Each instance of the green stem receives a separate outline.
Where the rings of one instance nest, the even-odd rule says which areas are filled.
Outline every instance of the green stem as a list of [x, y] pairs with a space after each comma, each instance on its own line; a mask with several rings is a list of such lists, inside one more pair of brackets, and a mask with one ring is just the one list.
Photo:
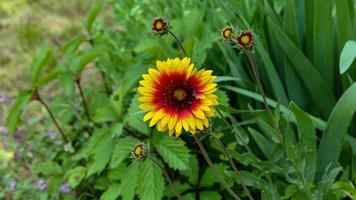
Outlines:
[[84, 109], [86, 115], [88, 120], [91, 121], [92, 121], [89, 111], [86, 99], [85, 98], [85, 97], [81, 84], [80, 74], [75, 81], [76, 84], [78, 88], [82, 101], [82, 102]]
[[214, 174], [219, 180], [220, 182], [234, 199], [237, 200], [241, 200], [236, 193], [232, 190], [228, 184], [224, 179], [220, 173], [218, 171], [215, 166], [212, 162], [209, 156], [204, 147], [200, 141], [198, 134], [197, 132], [194, 136], [195, 141], [203, 155], [208, 164], [212, 170]]
[[64, 142], [67, 143], [68, 143], [68, 140], [65, 134], [64, 133], [64, 132], [59, 125], [59, 124], [54, 116], [54, 115], [47, 103], [41, 98], [38, 92], [36, 92], [34, 97], [35, 97], [36, 101], [37, 100], [44, 106], [48, 113], [52, 121], [55, 125], [63, 139]]
[[[230, 127], [230, 130], [231, 128], [234, 132], [238, 132], [238, 131], [235, 126], [234, 126], [228, 122], [226, 118], [224, 117], [219, 109], [216, 109], [216, 110], [218, 114], [223, 120], [226, 125]], [[248, 152], [251, 153], [252, 153], [251, 149], [249, 148], [248, 144], [245, 143], [243, 139], [244, 138], [241, 138], [240, 134], [236, 133], [239, 138]]]
[[267, 102], [267, 100], [265, 92], [263, 88], [262, 84], [257, 67], [256, 61], [254, 56], [251, 50], [247, 50], [246, 53], [249, 61], [252, 67], [255, 78], [261, 95], [263, 100], [263, 103], [266, 109], [270, 120], [275, 130], [277, 135], [279, 138], [282, 145], [284, 146], [284, 140], [280, 130], [275, 120], [272, 112]]
[[210, 136], [211, 134], [216, 141], [217, 141], [218, 145], [222, 148], [225, 155], [228, 159], [230, 163], [230, 164], [234, 171], [236, 175], [235, 177], [237, 182], [239, 182], [241, 184], [249, 199], [252, 200], [254, 199], [251, 194], [249, 190], [244, 183], [242, 178], [241, 177], [240, 173], [235, 164], [230, 154], [225, 146], [221, 140], [212, 132], [210, 132]]
[[182, 51], [185, 57], [189, 56], [188, 55], [186, 52], [186, 51], [182, 43], [178, 38], [173, 32], [169, 30], [170, 31], [168, 31], [170, 35], [174, 38], [176, 42]]

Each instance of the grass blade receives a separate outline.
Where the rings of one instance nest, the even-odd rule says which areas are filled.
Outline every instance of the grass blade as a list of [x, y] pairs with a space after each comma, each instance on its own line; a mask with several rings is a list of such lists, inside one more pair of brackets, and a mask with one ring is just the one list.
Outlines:
[[[335, 98], [329, 86], [325, 81], [318, 71], [311, 62], [307, 59], [303, 53], [293, 42], [274, 21], [268, 18], [267, 21], [272, 30], [273, 30], [274, 34], [279, 36], [279, 44], [282, 48], [284, 50], [285, 54], [300, 77], [306, 85], [305, 85], [310, 95], [314, 101], [319, 110], [323, 113], [324, 116], [328, 116], [335, 102]], [[319, 100], [322, 99], [322, 101]]]
[[355, 83], [347, 89], [335, 106], [328, 120], [326, 129], [320, 142], [320, 145], [318, 151], [318, 170], [317, 177], [320, 179], [327, 166], [331, 164], [335, 164], [338, 160], [342, 147], [343, 141], [348, 131], [349, 126], [352, 120], [354, 114], [356, 110], [356, 105], [355, 101], [356, 97], [356, 83]]
[[333, 36], [333, 21], [332, 12], [333, 0], [315, 0], [314, 11], [314, 16], [313, 23], [314, 21], [313, 38], [313, 42], [314, 50], [313, 54], [314, 58], [313, 61], [318, 70], [321, 75], [325, 80], [332, 92], [334, 88], [334, 77], [335, 73], [334, 64], [334, 48], [333, 41], [334, 43]]

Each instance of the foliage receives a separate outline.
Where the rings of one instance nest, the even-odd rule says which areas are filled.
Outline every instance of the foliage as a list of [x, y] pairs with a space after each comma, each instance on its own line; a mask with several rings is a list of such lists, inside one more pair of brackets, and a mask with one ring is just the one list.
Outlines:
[[[144, 113], [138, 107], [136, 88], [141, 75], [158, 60], [182, 56], [179, 47], [169, 35], [155, 36], [151, 31], [150, 23], [153, 17], [163, 16], [170, 21], [172, 30], [180, 39], [197, 68], [213, 69], [219, 85], [219, 114], [210, 121], [211, 125], [201, 139], [216, 167], [227, 183], [242, 199], [249, 199], [222, 148], [214, 141], [215, 136], [223, 141], [237, 166], [241, 178], [255, 199], [332, 199], [355, 198], [356, 170], [356, 122], [354, 116], [356, 109], [356, 74], [354, 49], [356, 37], [355, 1], [309, 0], [277, 0], [173, 1], [169, 3], [159, 0], [123, 1], [95, 1], [82, 24], [82, 29], [60, 47], [44, 48], [38, 50], [29, 65], [31, 85], [19, 93], [10, 110], [4, 109], [7, 114], [6, 125], [9, 133], [1, 134], [0, 142], [9, 144], [0, 153], [0, 173], [3, 178], [0, 183], [0, 198], [19, 199], [147, 199], [176, 199], [178, 194], [183, 199], [231, 199], [195, 145], [192, 135], [183, 134], [181, 138], [173, 138], [152, 128], [142, 121]], [[254, 52], [267, 96], [267, 100], [284, 138], [284, 143], [275, 135], [275, 131], [264, 109], [262, 96], [258, 92], [252, 70], [245, 53], [234, 49], [231, 44], [219, 38], [219, 31], [228, 24], [239, 30], [252, 29], [256, 37]], [[138, 144], [145, 144], [144, 158], [137, 158], [131, 153]], [[68, 141], [63, 140], [46, 108], [46, 103]], [[28, 114], [35, 106], [43, 108], [44, 119]], [[47, 181], [45, 189], [36, 184], [39, 179]], [[57, 94], [51, 97], [47, 92], [49, 86]], [[104, 14], [110, 13], [111, 18], [99, 18]], [[41, 115], [40, 108], [36, 115]]]

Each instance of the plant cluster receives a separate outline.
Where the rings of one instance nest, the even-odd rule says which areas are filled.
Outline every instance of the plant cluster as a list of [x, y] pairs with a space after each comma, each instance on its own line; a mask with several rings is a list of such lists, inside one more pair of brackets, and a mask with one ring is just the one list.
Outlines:
[[[356, 19], [354, 1], [308, 0], [279, 0], [173, 1], [168, 4], [162, 1], [109, 1], [97, 1], [88, 13], [84, 24], [85, 32], [80, 32], [60, 49], [41, 49], [30, 64], [31, 87], [21, 92], [8, 112], [5, 126], [1, 127], [0, 172], [0, 197], [6, 199], [57, 199], [148, 200], [171, 199], [185, 200], [256, 199], [356, 199], [356, 125], [354, 115], [356, 108], [355, 60], [356, 54]], [[99, 20], [96, 16], [110, 8], [114, 11], [114, 25]], [[47, 117], [39, 118], [25, 115], [32, 106], [40, 107]], [[43, 91], [48, 86], [57, 91], [53, 98]], [[42, 131], [36, 131], [31, 127], [42, 126]]]

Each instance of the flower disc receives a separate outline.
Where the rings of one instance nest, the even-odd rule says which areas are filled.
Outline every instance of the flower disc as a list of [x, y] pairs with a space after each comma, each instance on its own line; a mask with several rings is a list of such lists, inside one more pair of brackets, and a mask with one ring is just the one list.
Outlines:
[[213, 94], [217, 89], [217, 84], [212, 82], [217, 78], [212, 75], [212, 70], [207, 70], [203, 69], [198, 71], [194, 68], [194, 64], [190, 64], [190, 58], [180, 59], [176, 58], [165, 61], [157, 61], [156, 65], [157, 69], [149, 68], [148, 74], [144, 74], [139, 86], [138, 91], [142, 96], [138, 99], [141, 102], [140, 109], [149, 111], [144, 117], [144, 121], [150, 120], [150, 127], [157, 125], [159, 131], [169, 130], [171, 136], [174, 132], [178, 138], [181, 134], [183, 129], [193, 134], [198, 130], [202, 130], [210, 124], [208, 118], [214, 116], [214, 106], [218, 105], [217, 96]]

